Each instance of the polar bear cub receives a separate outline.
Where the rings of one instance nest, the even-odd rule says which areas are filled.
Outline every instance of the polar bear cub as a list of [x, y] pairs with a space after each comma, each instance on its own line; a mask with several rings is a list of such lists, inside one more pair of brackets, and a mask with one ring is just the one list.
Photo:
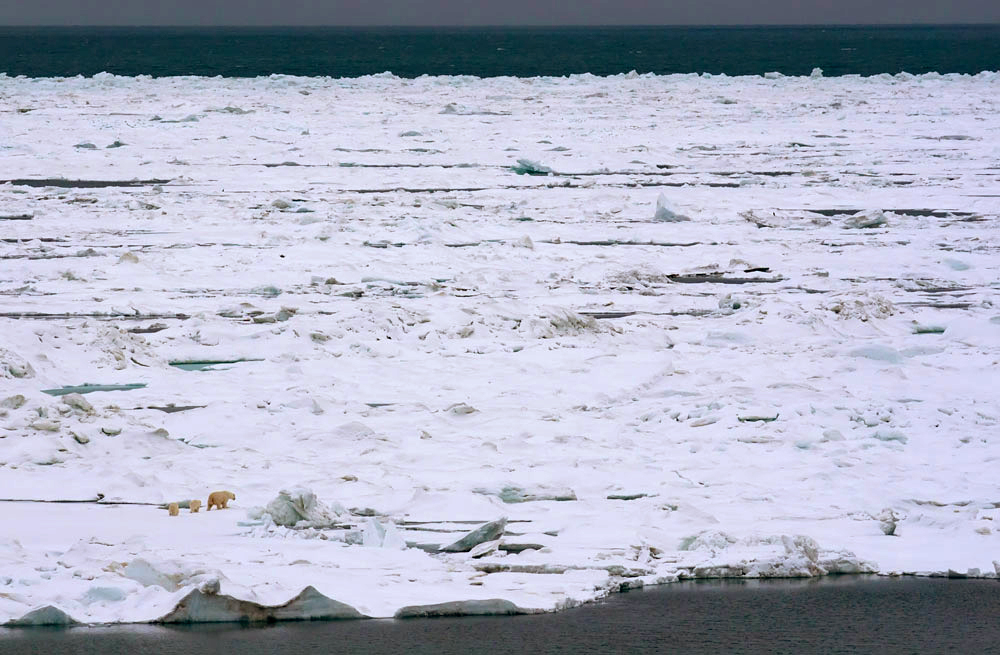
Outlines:
[[219, 509], [227, 509], [227, 503], [231, 500], [235, 500], [236, 498], [235, 494], [229, 491], [217, 491], [210, 493], [208, 497], [206, 511], [210, 511], [213, 507], [213, 506]]

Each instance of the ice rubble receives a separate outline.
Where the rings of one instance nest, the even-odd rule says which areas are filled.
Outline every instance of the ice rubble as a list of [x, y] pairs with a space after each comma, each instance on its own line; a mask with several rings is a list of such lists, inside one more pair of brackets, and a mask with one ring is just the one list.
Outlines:
[[296, 487], [290, 490], [283, 490], [263, 508], [251, 510], [249, 514], [251, 519], [265, 519], [277, 526], [300, 528], [327, 528], [341, 522], [346, 510], [338, 505], [330, 507], [318, 500], [313, 490], [303, 487]]
[[[40, 108], [16, 114], [1, 161], [32, 184], [0, 184], [0, 217], [30, 217], [4, 222], [0, 375], [0, 622], [44, 623], [285, 619], [306, 617], [557, 610], [624, 588], [701, 576], [821, 575], [840, 571], [995, 577], [1000, 518], [991, 468], [1000, 416], [992, 382], [1000, 344], [993, 237], [1000, 210], [989, 186], [1000, 113], [991, 110], [1000, 74], [826, 78], [625, 75], [555, 79], [396, 78], [392, 74], [345, 80], [280, 76], [242, 80], [102, 76], [54, 80], [0, 77], [0, 96]], [[226, 511], [168, 516], [161, 504], [231, 488], [241, 501]], [[237, 362], [181, 371], [178, 361]]]
[[795, 536], [783, 535], [767, 537], [746, 537], [739, 539], [723, 532], [711, 531], [694, 537], [683, 546], [685, 551], [703, 551], [706, 555], [704, 560], [690, 569], [689, 575], [696, 578], [782, 578], [813, 577], [832, 574], [876, 573], [879, 569], [875, 563], [860, 560], [850, 551], [825, 551], [810, 537], [799, 535]]

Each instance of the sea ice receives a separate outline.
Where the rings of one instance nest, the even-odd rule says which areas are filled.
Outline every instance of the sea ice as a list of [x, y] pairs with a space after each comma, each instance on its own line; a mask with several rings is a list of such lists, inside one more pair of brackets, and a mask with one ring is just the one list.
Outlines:
[[[915, 573], [993, 576], [1000, 540], [993, 467], [1000, 413], [994, 381], [1000, 348], [995, 241], [1000, 209], [994, 190], [1000, 74], [827, 77], [579, 75], [562, 78], [397, 77], [208, 79], [100, 76], [63, 79], [0, 78], [4, 136], [0, 188], [0, 343], [0, 623], [203, 621], [554, 611], [624, 589], [689, 577]], [[170, 515], [162, 507], [223, 489], [238, 495], [228, 510]]]

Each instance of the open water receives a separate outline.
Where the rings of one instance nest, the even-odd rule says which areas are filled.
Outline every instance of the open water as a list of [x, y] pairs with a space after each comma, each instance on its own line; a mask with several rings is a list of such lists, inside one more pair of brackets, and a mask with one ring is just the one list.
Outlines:
[[849, 653], [1000, 653], [1000, 582], [990, 580], [902, 579], [844, 577], [795, 581], [740, 581], [683, 583], [615, 595], [602, 601], [554, 614], [526, 616], [290, 623], [253, 627], [225, 624], [183, 627], [139, 626], [56, 629], [0, 629], [0, 652], [9, 655], [105, 655], [223, 653], [254, 655], [289, 653], [448, 655], [527, 653], [534, 655], [562, 654], [745, 653], [793, 653], [797, 655]]
[[560, 76], [583, 73], [606, 75], [625, 73], [704, 73], [752, 76], [774, 71], [789, 75], [808, 75], [817, 66], [827, 75], [899, 73], [970, 73], [1000, 70], [1000, 25], [987, 26], [676, 27], [540, 28], [186, 28], [0, 27], [0, 73], [38, 77], [89, 75], [106, 72], [122, 75], [176, 76], [183, 75], [251, 77], [274, 74], [309, 76], [353, 77], [389, 71], [405, 78], [423, 75], [526, 76]]

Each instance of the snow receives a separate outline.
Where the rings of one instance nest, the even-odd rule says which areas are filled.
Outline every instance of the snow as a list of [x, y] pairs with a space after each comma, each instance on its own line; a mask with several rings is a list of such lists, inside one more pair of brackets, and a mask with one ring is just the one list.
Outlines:
[[[812, 77], [625, 76], [548, 78], [395, 77], [329, 78], [0, 78], [0, 437], [0, 624], [250, 620], [554, 611], [624, 588], [701, 576], [814, 576], [837, 572], [995, 577], [1000, 513], [995, 474], [1000, 403], [994, 389], [1000, 350], [998, 268], [1000, 74]], [[226, 510], [169, 515], [162, 507], [225, 489], [237, 495]]]

